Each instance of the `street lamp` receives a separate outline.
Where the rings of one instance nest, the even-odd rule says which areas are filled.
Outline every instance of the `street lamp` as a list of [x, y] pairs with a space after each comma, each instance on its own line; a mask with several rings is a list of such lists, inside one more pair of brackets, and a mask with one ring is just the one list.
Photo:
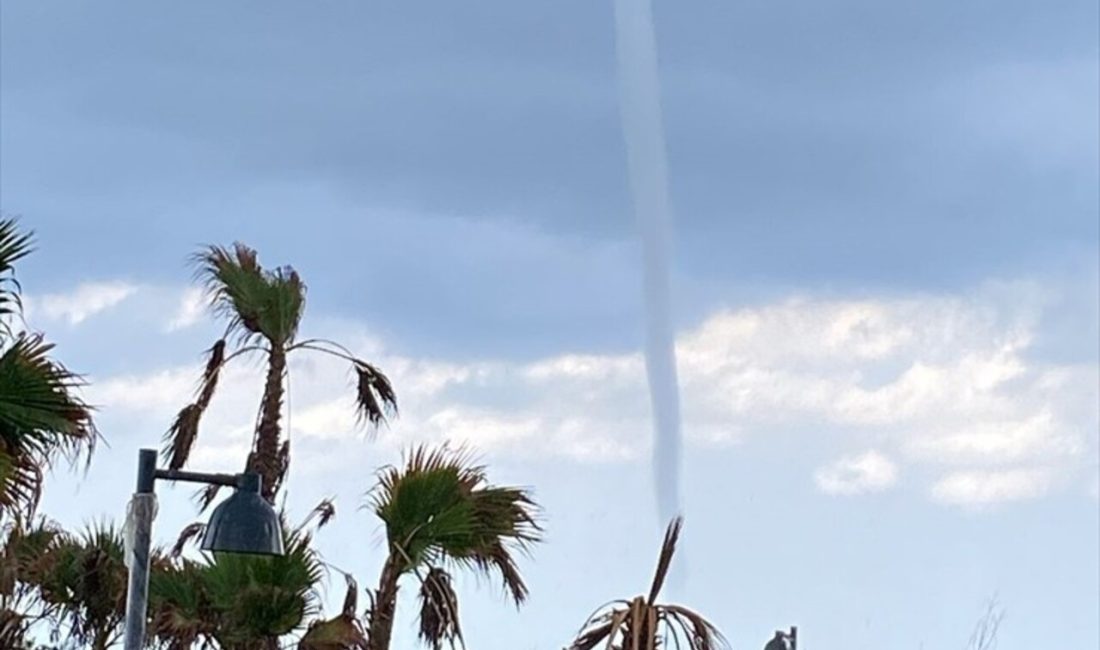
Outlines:
[[236, 491], [215, 509], [207, 525], [201, 548], [205, 551], [279, 556], [284, 554], [282, 531], [278, 515], [260, 493], [262, 479], [257, 473], [228, 474], [209, 474], [176, 470], [156, 469], [157, 451], [143, 448], [139, 453], [137, 488], [132, 501], [127, 523], [133, 546], [126, 559], [129, 568], [124, 645], [124, 650], [140, 650], [144, 647], [147, 609], [152, 524], [155, 510], [155, 479], [191, 482], [234, 487]]

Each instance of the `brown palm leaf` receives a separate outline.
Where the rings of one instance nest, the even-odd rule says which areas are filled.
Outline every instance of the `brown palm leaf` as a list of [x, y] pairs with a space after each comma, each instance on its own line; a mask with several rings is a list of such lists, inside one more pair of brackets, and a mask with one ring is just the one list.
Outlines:
[[453, 648], [458, 644], [464, 644], [459, 620], [457, 595], [453, 589], [451, 576], [440, 567], [431, 567], [422, 581], [419, 596], [421, 604], [419, 637], [435, 650], [441, 650], [445, 641]]
[[396, 395], [388, 378], [374, 366], [359, 359], [355, 359], [352, 364], [357, 377], [357, 388], [356, 401], [358, 418], [364, 421], [376, 426], [397, 413], [397, 406]]
[[350, 574], [345, 574], [347, 588], [341, 614], [331, 619], [313, 622], [298, 644], [298, 650], [367, 650], [368, 646], [366, 634], [361, 623], [356, 615], [358, 587], [357, 583]]
[[610, 650], [656, 650], [667, 646], [670, 639], [675, 647], [690, 650], [717, 650], [730, 647], [719, 630], [703, 616], [683, 606], [671, 604], [658, 604], [656, 600], [667, 576], [682, 525], [682, 518], [678, 517], [671, 522], [667, 530], [648, 597], [638, 596], [628, 601], [622, 600], [614, 601], [591, 616], [568, 650], [590, 650], [603, 643]]
[[180, 557], [188, 543], [203, 535], [206, 529], [205, 523], [195, 522], [185, 527], [180, 533], [176, 541], [170, 550], [168, 558], [175, 559]]
[[221, 370], [225, 363], [226, 341], [220, 338], [209, 350], [196, 401], [184, 407], [179, 413], [164, 437], [164, 446], [162, 454], [170, 469], [182, 469], [186, 464], [197, 436], [201, 417], [210, 403], [217, 385]]
[[319, 503], [302, 522], [298, 529], [302, 529], [316, 518], [318, 529], [323, 528], [335, 516], [336, 512], [334, 501], [330, 498], [326, 498]]

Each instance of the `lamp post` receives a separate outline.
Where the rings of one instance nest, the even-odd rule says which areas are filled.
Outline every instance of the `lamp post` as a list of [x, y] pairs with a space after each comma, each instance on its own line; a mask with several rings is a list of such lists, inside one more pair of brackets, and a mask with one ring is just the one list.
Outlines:
[[281, 526], [278, 515], [260, 494], [261, 478], [257, 473], [227, 474], [211, 474], [174, 470], [157, 469], [157, 451], [143, 448], [139, 453], [137, 487], [128, 517], [132, 546], [127, 558], [129, 570], [125, 625], [124, 650], [140, 650], [144, 647], [147, 609], [152, 525], [155, 508], [155, 483], [156, 479], [202, 483], [234, 487], [236, 491], [215, 509], [207, 525], [201, 548], [206, 551], [265, 555], [284, 555]]

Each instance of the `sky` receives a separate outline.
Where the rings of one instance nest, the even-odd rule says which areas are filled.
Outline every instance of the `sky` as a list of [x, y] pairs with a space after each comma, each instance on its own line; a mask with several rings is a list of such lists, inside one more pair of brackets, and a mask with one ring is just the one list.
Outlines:
[[[543, 508], [547, 539], [522, 564], [533, 598], [517, 612], [494, 583], [469, 577], [459, 580], [467, 642], [479, 650], [560, 648], [600, 603], [646, 591], [661, 538], [649, 468], [651, 427], [644, 372], [641, 254], [631, 208], [617, 91], [612, 2], [277, 2], [101, 3], [7, 0], [0, 7], [0, 209], [37, 233], [39, 251], [19, 268], [31, 325], [48, 333], [65, 364], [86, 375], [104, 439], [88, 472], [54, 471], [42, 509], [69, 526], [124, 513], [140, 448], [154, 446], [193, 390], [204, 351], [222, 329], [205, 311], [186, 259], [201, 245], [241, 240], [257, 248], [265, 265], [293, 264], [310, 286], [303, 335], [334, 337], [380, 366], [395, 382], [402, 415], [373, 437], [354, 424], [348, 369], [321, 357], [292, 358], [288, 426], [294, 448], [286, 507], [300, 518], [322, 497], [336, 497], [338, 517], [316, 540], [326, 559], [371, 587], [384, 558], [382, 527], [362, 506], [375, 472], [418, 441], [475, 447], [496, 483], [530, 485]], [[1004, 609], [1000, 650], [1046, 647], [1054, 635], [1085, 647], [1100, 646], [1100, 514], [1098, 508], [1100, 197], [1098, 7], [1088, 0], [947, 2], [656, 0], [654, 10], [675, 231], [673, 288], [684, 423], [682, 576], [665, 596], [707, 613], [737, 648], [762, 647], [774, 629], [797, 625], [806, 648], [961, 649], [991, 597]], [[226, 376], [201, 436], [193, 468], [233, 471], [242, 465], [260, 393], [259, 364], [245, 364]], [[165, 543], [197, 516], [187, 488], [161, 488], [156, 537]], [[406, 587], [397, 627], [398, 647], [414, 647], [413, 588]], [[332, 574], [330, 612], [339, 607], [343, 582]]]

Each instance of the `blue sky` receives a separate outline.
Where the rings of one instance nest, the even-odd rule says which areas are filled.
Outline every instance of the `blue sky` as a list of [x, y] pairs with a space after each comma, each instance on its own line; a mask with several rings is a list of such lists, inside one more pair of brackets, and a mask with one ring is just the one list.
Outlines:
[[[37, 231], [41, 250], [21, 268], [32, 324], [48, 332], [69, 365], [88, 374], [106, 440], [87, 476], [55, 475], [44, 508], [66, 524], [122, 513], [138, 447], [154, 445], [193, 385], [200, 354], [219, 331], [196, 307], [185, 258], [201, 243], [246, 240], [268, 264], [292, 263], [310, 284], [306, 332], [338, 337], [376, 361], [396, 380], [403, 416], [372, 442], [355, 430], [344, 395], [346, 369], [302, 358], [292, 369], [292, 510], [304, 514], [320, 496], [337, 495], [340, 516], [318, 541], [328, 560], [372, 584], [382, 560], [379, 524], [358, 508], [374, 471], [413, 441], [463, 441], [480, 449], [498, 481], [531, 484], [546, 507], [548, 540], [524, 566], [534, 589], [531, 604], [516, 613], [492, 584], [461, 583], [471, 648], [559, 648], [599, 603], [645, 590], [660, 536], [650, 489], [648, 407], [639, 353], [643, 339], [640, 270], [618, 113], [611, 3], [403, 3], [90, 3], [14, 0], [0, 7], [0, 208]], [[1098, 18], [1095, 2], [662, 2], [655, 4], [676, 238], [675, 299], [684, 410], [685, 576], [670, 595], [711, 615], [738, 647], [760, 647], [774, 629], [797, 623], [812, 648], [961, 648], [987, 599], [996, 593], [1006, 612], [1001, 649], [1036, 648], [1057, 632], [1090, 647], [1100, 643], [1097, 485], [1098, 267]], [[222, 389], [196, 462], [229, 470], [240, 464], [260, 385], [246, 366]], [[184, 489], [162, 492], [162, 540], [194, 516]]]

